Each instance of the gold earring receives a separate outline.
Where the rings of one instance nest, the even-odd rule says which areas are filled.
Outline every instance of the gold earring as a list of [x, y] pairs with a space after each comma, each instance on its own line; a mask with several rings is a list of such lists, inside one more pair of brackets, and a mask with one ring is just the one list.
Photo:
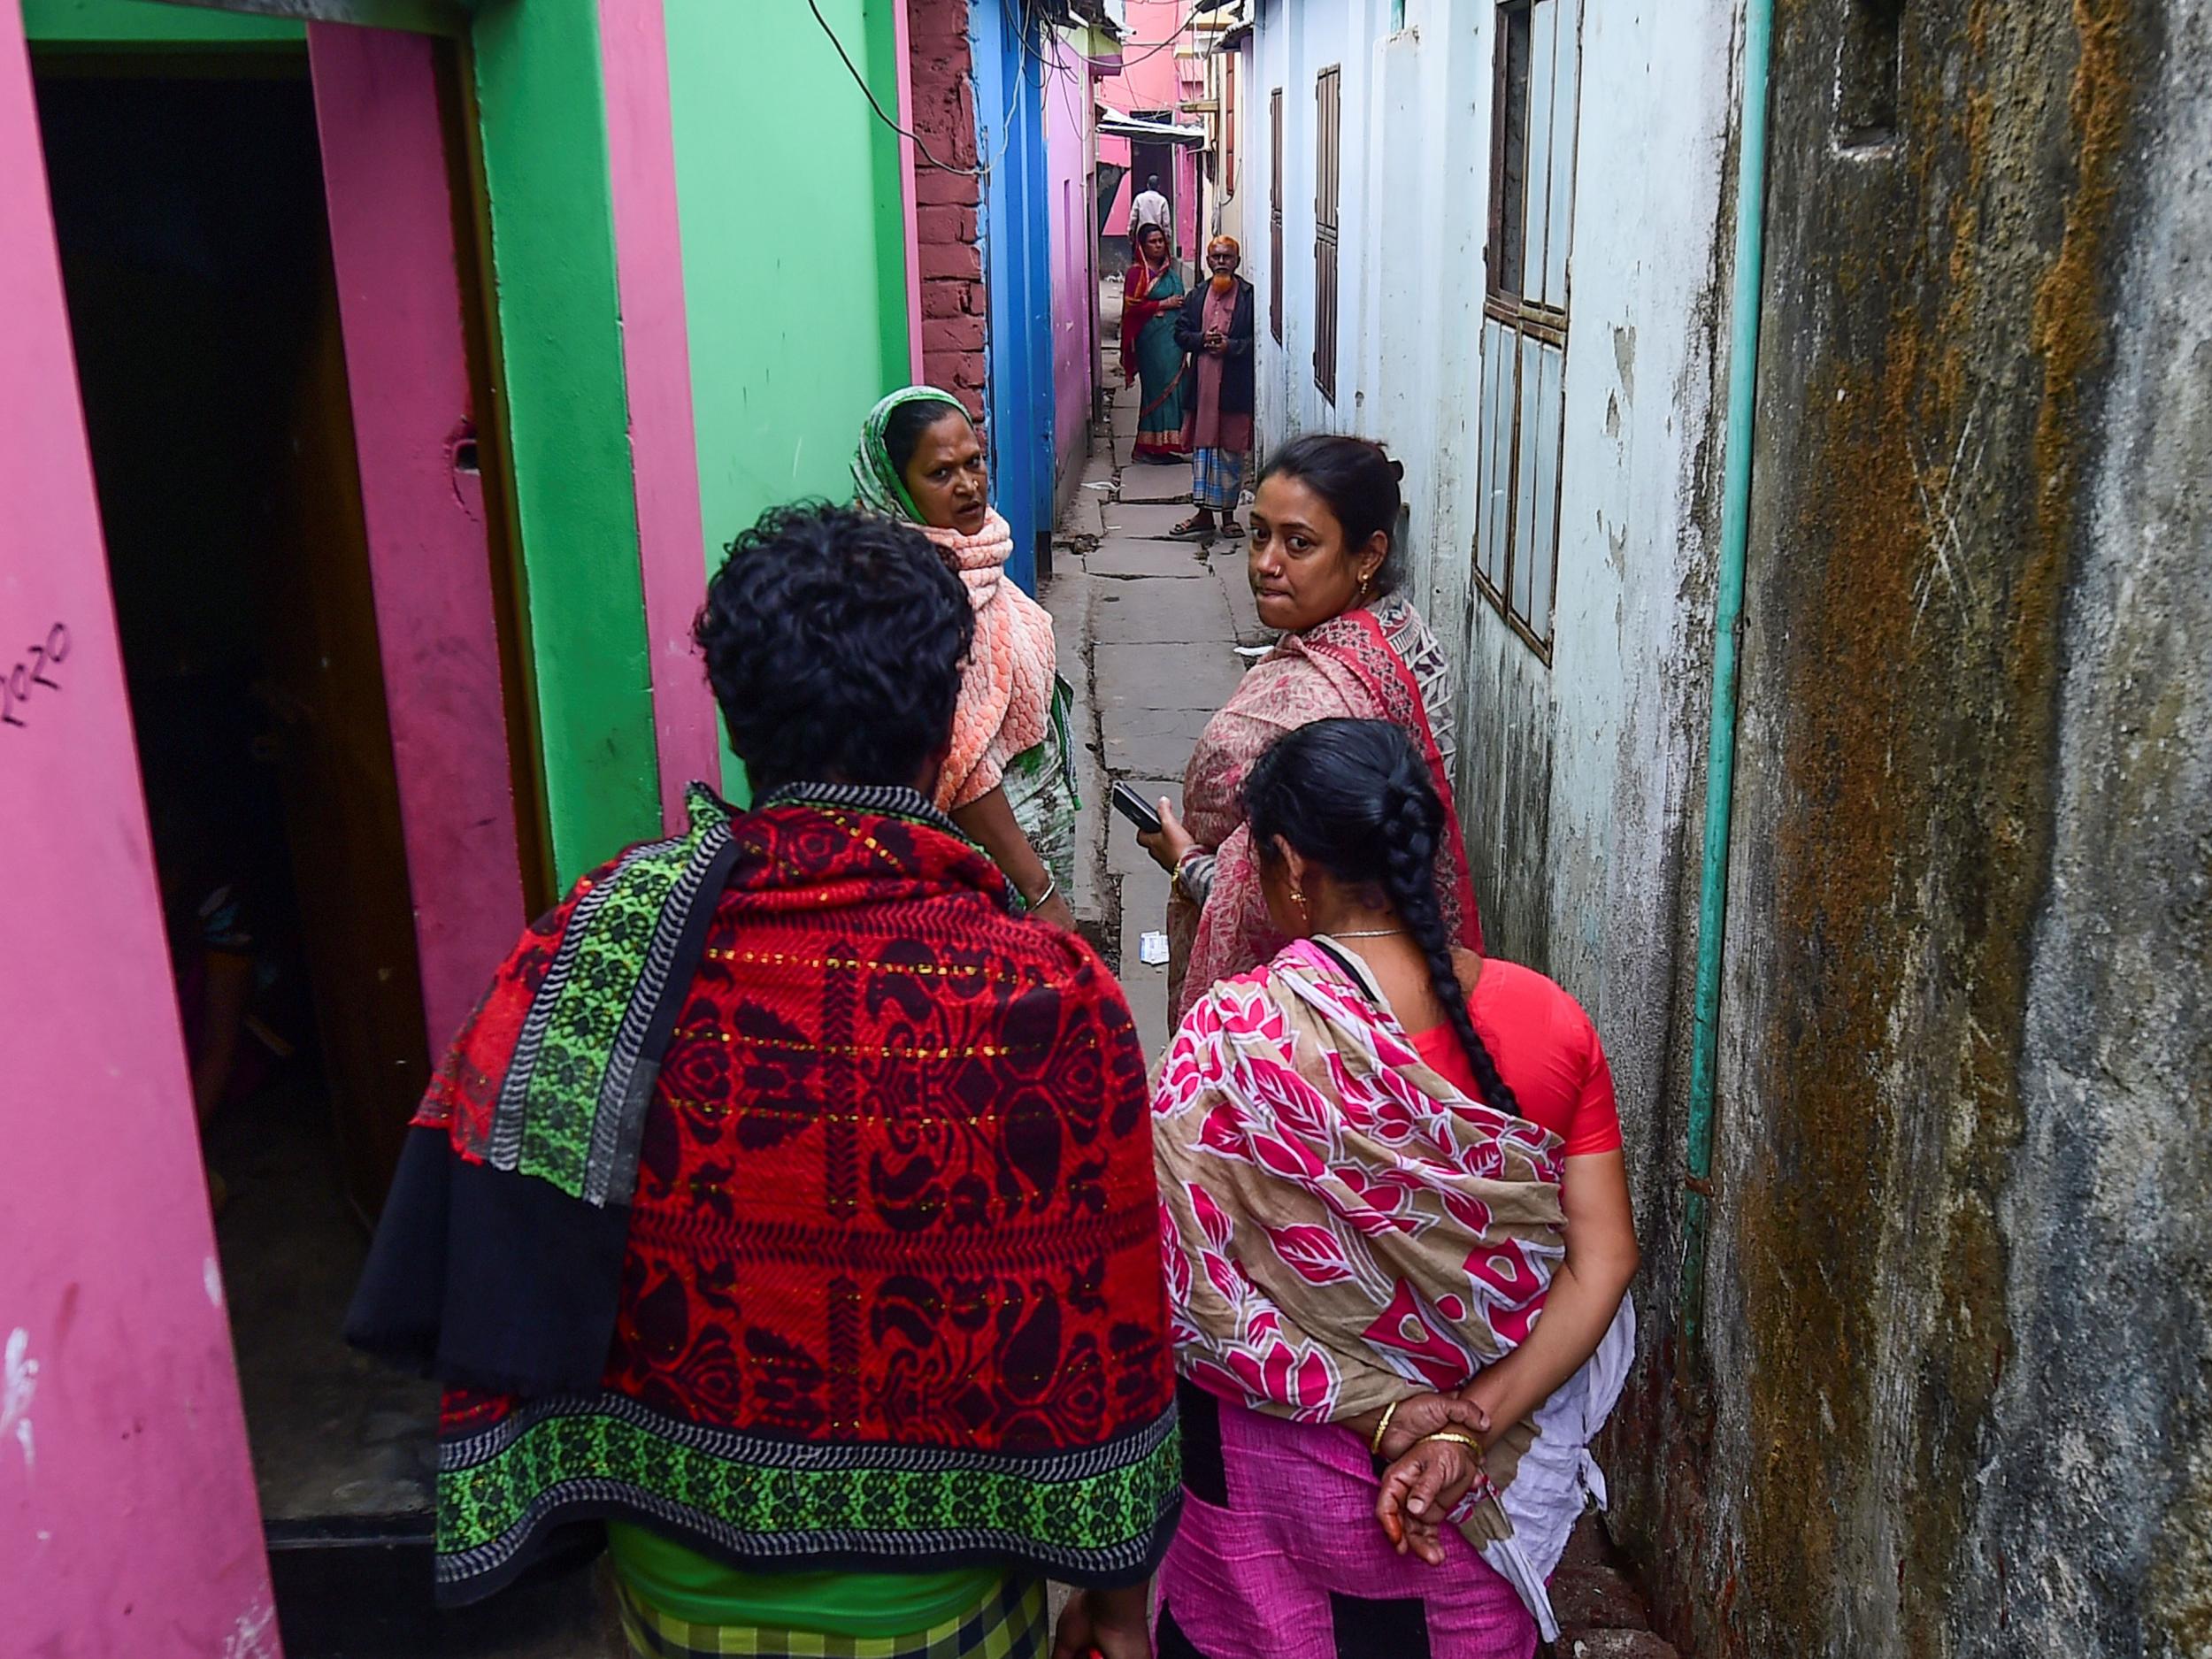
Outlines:
[[1306, 897], [1302, 889], [1294, 883], [1291, 888], [1290, 896], [1302, 915], [1306, 913], [1308, 905]]

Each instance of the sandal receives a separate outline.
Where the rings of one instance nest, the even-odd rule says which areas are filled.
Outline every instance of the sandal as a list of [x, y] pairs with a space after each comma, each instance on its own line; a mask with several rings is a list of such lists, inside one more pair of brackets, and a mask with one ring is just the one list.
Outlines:
[[1218, 533], [1210, 522], [1202, 524], [1198, 516], [1194, 515], [1172, 528], [1169, 534], [1171, 539], [1195, 541], [1211, 541]]

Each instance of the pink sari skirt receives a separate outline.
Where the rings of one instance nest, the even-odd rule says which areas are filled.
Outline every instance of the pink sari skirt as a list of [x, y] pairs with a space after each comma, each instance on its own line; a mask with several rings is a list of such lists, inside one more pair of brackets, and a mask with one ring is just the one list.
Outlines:
[[1514, 1590], [1452, 1527], [1442, 1530], [1447, 1562], [1435, 1569], [1391, 1548], [1372, 1513], [1379, 1480], [1364, 1447], [1348, 1431], [1263, 1416], [1183, 1384], [1178, 1391], [1183, 1416], [1186, 1499], [1181, 1522], [1161, 1571], [1155, 1644], [1157, 1659], [1531, 1659], [1537, 1646], [1536, 1623]]

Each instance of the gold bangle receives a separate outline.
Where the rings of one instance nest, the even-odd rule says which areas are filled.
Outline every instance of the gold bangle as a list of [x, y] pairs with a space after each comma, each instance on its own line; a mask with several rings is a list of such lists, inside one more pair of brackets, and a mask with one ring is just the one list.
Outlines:
[[1381, 1444], [1401, 1401], [1394, 1400], [1386, 1405], [1371, 1442], [1371, 1456], [1379, 1456]]
[[1438, 1431], [1422, 1438], [1424, 1443], [1430, 1441], [1440, 1441], [1479, 1449], [1479, 1442], [1467, 1435], [1455, 1431]]

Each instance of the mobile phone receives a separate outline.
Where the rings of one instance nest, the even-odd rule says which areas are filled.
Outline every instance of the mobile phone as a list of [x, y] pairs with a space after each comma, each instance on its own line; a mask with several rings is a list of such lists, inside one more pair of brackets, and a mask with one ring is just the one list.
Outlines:
[[1144, 833], [1157, 833], [1163, 826], [1156, 808], [1126, 783], [1118, 781], [1112, 786], [1110, 795], [1113, 807]]

